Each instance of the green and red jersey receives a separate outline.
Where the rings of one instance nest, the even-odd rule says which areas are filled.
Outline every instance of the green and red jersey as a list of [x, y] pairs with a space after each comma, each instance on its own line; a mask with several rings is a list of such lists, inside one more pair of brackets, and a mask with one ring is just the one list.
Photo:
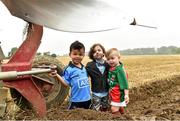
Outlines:
[[124, 100], [124, 90], [127, 89], [128, 91], [128, 84], [127, 75], [125, 71], [124, 67], [122, 63], [120, 63], [120, 65], [115, 67], [111, 67], [109, 70], [108, 76], [108, 80], [110, 89], [109, 93], [112, 101], [115, 102], [123, 102]]

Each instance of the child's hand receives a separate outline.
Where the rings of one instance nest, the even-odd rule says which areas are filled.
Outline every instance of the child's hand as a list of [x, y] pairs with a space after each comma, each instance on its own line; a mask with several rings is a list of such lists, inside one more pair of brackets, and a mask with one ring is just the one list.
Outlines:
[[125, 98], [125, 103], [128, 104], [129, 102], [129, 95], [126, 94], [124, 98]]
[[51, 67], [52, 72], [48, 74], [52, 77], [53, 77], [57, 76], [57, 69], [56, 71], [57, 66], [53, 65]]

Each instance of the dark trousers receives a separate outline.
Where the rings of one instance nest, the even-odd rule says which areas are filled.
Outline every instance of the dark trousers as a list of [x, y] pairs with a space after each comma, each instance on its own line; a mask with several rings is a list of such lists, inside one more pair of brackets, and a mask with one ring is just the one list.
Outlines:
[[80, 108], [89, 109], [90, 108], [91, 100], [87, 100], [89, 101], [79, 102], [70, 102], [70, 104], [68, 108], [69, 109], [73, 109]]

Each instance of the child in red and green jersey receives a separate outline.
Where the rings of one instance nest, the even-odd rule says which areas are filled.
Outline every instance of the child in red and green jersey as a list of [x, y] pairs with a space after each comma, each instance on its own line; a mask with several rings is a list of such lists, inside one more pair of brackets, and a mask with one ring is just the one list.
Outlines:
[[111, 48], [113, 49], [108, 50], [106, 54], [107, 61], [110, 66], [109, 72], [108, 75], [108, 80], [110, 89], [109, 92], [110, 99], [111, 111], [114, 114], [116, 114], [120, 112], [122, 115], [124, 112], [124, 106], [125, 108], [129, 101], [129, 95], [128, 84], [127, 75], [124, 69], [124, 67], [122, 63], [120, 61], [120, 55], [119, 51], [115, 48]]

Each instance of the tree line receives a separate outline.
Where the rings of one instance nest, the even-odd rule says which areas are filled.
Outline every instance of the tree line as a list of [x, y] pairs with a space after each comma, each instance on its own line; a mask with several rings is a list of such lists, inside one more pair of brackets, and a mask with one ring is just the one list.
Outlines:
[[[54, 53], [51, 54], [48, 50], [48, 52], [42, 52], [44, 53], [38, 52], [37, 51], [36, 55], [42, 55], [54, 57], [56, 57], [58, 56]], [[9, 53], [8, 51], [8, 57], [6, 58], [10, 58], [13, 54], [14, 56], [15, 52], [19, 49], [17, 47], [13, 47], [13, 49], [12, 47]]]
[[124, 55], [151, 55], [166, 54], [180, 54], [180, 47], [172, 46], [163, 46], [159, 48], [138, 48], [132, 49], [120, 50], [120, 53]]
[[[166, 54], [180, 54], [180, 47], [172, 46], [163, 46], [159, 48], [138, 48], [132, 49], [120, 50], [120, 53], [124, 55], [151, 55]], [[54, 57], [57, 57], [58, 55], [54, 53], [52, 55], [49, 51], [47, 52], [42, 52], [44, 53], [38, 52], [37, 51], [37, 55], [42, 55]], [[18, 49], [17, 47], [13, 47], [8, 54], [8, 57], [7, 58], [11, 57], [17, 50]]]

